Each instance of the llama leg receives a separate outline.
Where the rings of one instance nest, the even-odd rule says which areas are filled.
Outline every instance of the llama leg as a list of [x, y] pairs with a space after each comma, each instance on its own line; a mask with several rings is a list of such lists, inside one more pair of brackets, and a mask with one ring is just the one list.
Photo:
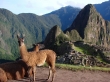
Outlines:
[[33, 74], [34, 76], [33, 72], [34, 74], [32, 67], [29, 67], [27, 72], [30, 79], [30, 82], [33, 82]]
[[49, 81], [52, 73], [50, 66], [49, 67], [49, 73], [47, 81]]
[[54, 80], [55, 73], [55, 69], [52, 69], [52, 81], [51, 82], [55, 81]]
[[35, 81], [36, 73], [36, 66], [33, 67], [34, 76], [33, 80]]
[[55, 67], [53, 66], [51, 67], [49, 67], [49, 71], [48, 82], [50, 79], [50, 77], [52, 77], [52, 81], [51, 82], [55, 81], [54, 80], [55, 72]]

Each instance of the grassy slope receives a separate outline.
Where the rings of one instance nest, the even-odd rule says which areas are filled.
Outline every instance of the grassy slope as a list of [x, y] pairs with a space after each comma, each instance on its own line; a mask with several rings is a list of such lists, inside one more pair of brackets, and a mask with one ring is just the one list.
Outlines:
[[61, 69], [65, 69], [75, 71], [80, 71], [78, 70], [83, 71], [87, 70], [92, 71], [97, 71], [110, 72], [110, 68], [100, 67], [89, 67], [79, 66], [66, 64], [56, 64], [56, 67]]

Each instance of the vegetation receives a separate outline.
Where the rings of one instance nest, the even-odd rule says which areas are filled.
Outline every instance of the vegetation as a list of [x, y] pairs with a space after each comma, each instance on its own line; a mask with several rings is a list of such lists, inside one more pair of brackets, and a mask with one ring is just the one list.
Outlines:
[[81, 44], [79, 45], [76, 44], [73, 48], [77, 51], [82, 53], [83, 54], [92, 55], [94, 55], [92, 54], [97, 55], [95, 54], [94, 53], [95, 51], [93, 48], [86, 44], [84, 45]]
[[93, 71], [97, 71], [110, 72], [110, 68], [100, 67], [89, 67], [79, 66], [66, 64], [56, 64], [56, 67], [61, 69], [65, 69], [75, 71], [80, 71], [78, 70], [83, 71], [88, 70]]
[[[94, 51], [96, 50], [92, 47], [86, 44], [81, 45], [83, 44], [81, 44], [77, 45], [79, 44], [74, 44], [76, 45], [71, 47], [76, 51], [86, 55], [90, 55], [95, 57], [97, 61], [105, 63], [110, 63], [110, 60], [106, 59], [106, 57], [109, 56], [105, 53], [101, 51]], [[108, 54], [110, 53], [109, 51]]]
[[68, 36], [61, 32], [61, 34], [56, 37], [55, 41], [55, 45], [59, 46], [63, 43], [65, 43], [65, 41], [69, 41], [70, 40]]
[[[85, 70], [92, 71], [99, 71], [106, 72], [110, 72], [110, 68], [100, 67], [90, 67], [86, 66], [86, 67], [79, 65], [74, 65], [66, 64], [62, 64], [56, 63], [56, 68], [69, 70], [76, 71], [87, 71]], [[47, 67], [49, 65], [45, 64], [44, 67]]]
[[71, 30], [69, 34], [68, 30], [66, 33], [70, 38], [70, 40], [74, 42], [77, 41], [82, 41], [82, 39], [79, 34], [76, 30]]

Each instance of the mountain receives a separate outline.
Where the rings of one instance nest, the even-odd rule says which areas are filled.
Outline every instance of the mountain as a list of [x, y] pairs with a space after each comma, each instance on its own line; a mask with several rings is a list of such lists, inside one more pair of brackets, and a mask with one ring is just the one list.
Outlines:
[[54, 45], [61, 45], [59, 44], [69, 40], [69, 37], [63, 33], [63, 32], [59, 26], [57, 25], [55, 25], [55, 26], [51, 28], [44, 41], [44, 46], [45, 44], [46, 48], [52, 48], [56, 46]]
[[10, 55], [12, 59], [17, 57], [19, 56], [19, 52], [17, 40], [16, 36], [18, 33], [22, 34], [22, 33], [26, 35], [25, 40], [25, 41], [27, 48], [30, 48], [32, 45], [34, 43], [43, 41], [48, 32], [54, 25], [58, 25], [61, 26], [60, 19], [55, 15], [38, 16], [34, 14], [30, 13], [23, 13], [18, 15], [14, 14], [10, 11], [6, 9], [0, 9], [0, 54], [1, 52], [0, 57], [0, 59], [9, 59]]
[[82, 38], [84, 42], [93, 44], [97, 45], [95, 44], [103, 46], [108, 47], [110, 46], [110, 36], [109, 38], [110, 30], [110, 23], [109, 21], [105, 21], [102, 17], [96, 10], [94, 6], [90, 4], [87, 5], [81, 10], [72, 24], [69, 28], [64, 31], [67, 32], [67, 31], [70, 32], [73, 30], [76, 30], [79, 34], [81, 38]]
[[62, 25], [61, 28], [63, 30], [67, 29], [72, 23], [73, 21], [76, 17], [80, 10], [80, 8], [73, 7], [69, 6], [65, 6], [67, 7], [63, 7], [57, 10], [50, 13], [46, 14], [47, 15], [53, 14], [58, 16], [60, 20]]
[[110, 0], [108, 1], [106, 1], [100, 4], [94, 4], [94, 5], [96, 9], [102, 16], [105, 20], [109, 20], [110, 22]]

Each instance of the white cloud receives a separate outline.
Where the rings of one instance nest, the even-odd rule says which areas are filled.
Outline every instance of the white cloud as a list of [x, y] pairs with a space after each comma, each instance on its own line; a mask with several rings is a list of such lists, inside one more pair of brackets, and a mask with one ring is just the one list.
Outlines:
[[86, 4], [90, 3], [94, 4], [96, 3], [100, 3], [105, 1], [109, 1], [107, 0], [0, 0], [0, 8], [5, 8], [11, 11], [16, 14], [23, 13], [34, 13], [38, 15], [39, 15], [51, 12], [52, 11], [56, 10], [62, 7], [70, 5], [70, 6], [83, 8]]

